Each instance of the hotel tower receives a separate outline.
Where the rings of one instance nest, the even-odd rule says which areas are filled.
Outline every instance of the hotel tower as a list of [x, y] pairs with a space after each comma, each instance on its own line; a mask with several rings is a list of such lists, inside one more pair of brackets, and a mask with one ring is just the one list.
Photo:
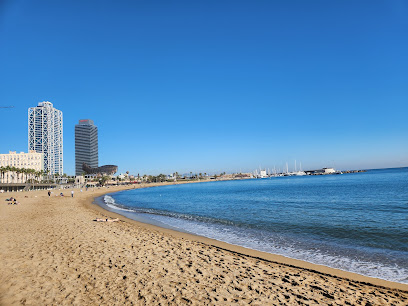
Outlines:
[[43, 164], [45, 173], [63, 175], [63, 119], [62, 112], [54, 108], [52, 103], [47, 101], [48, 102], [40, 102], [37, 107], [32, 107], [28, 109], [28, 151], [34, 150], [38, 153], [43, 153]]
[[79, 124], [75, 125], [75, 175], [81, 175], [84, 171], [82, 168], [84, 163], [85, 163], [92, 168], [98, 168], [98, 130], [96, 125], [95, 127], [93, 120], [87, 119], [82, 119], [84, 120], [79, 120]]

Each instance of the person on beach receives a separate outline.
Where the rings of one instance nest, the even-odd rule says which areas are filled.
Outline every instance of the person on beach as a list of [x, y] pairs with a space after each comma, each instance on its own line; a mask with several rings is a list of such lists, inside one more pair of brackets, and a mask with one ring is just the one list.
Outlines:
[[71, 197], [74, 197], [74, 191], [72, 189], [71, 193]]
[[8, 200], [11, 201], [7, 204], [10, 205], [16, 205], [20, 203], [14, 198], [12, 197]]
[[104, 219], [98, 218], [93, 221], [102, 222], [116, 222], [120, 220], [118, 218], [114, 219]]
[[61, 191], [60, 196], [64, 196], [62, 192]]
[[50, 198], [51, 194], [51, 191], [48, 191], [48, 195]]

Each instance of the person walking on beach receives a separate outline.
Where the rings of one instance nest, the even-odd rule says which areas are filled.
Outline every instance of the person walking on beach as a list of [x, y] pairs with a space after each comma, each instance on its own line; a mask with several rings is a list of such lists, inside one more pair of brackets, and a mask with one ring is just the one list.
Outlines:
[[48, 195], [50, 198], [51, 192], [51, 191], [48, 191]]
[[74, 191], [72, 189], [71, 193], [71, 197], [75, 196], [74, 195]]

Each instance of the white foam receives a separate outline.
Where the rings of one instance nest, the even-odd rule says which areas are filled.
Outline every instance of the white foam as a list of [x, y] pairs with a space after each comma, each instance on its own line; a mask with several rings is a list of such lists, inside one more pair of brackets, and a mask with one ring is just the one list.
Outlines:
[[118, 210], [132, 212], [134, 211], [130, 209], [126, 209], [118, 206], [117, 205], [115, 201], [111, 196], [107, 195], [104, 196], [104, 201], [105, 205], [113, 209]]

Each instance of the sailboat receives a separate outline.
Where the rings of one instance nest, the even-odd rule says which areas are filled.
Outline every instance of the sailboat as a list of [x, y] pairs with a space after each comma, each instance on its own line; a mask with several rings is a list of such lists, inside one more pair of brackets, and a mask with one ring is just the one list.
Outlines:
[[303, 176], [307, 174], [305, 172], [301, 170], [301, 163], [300, 165], [300, 169], [298, 172], [297, 167], [296, 161], [295, 159], [295, 165], [294, 170], [295, 171], [288, 173], [288, 175], [293, 176]]
[[296, 169], [296, 159], [295, 161], [295, 171], [293, 175], [298, 176], [305, 176], [306, 174], [303, 170], [302, 172], [301, 163], [300, 164], [300, 169], [298, 172]]

